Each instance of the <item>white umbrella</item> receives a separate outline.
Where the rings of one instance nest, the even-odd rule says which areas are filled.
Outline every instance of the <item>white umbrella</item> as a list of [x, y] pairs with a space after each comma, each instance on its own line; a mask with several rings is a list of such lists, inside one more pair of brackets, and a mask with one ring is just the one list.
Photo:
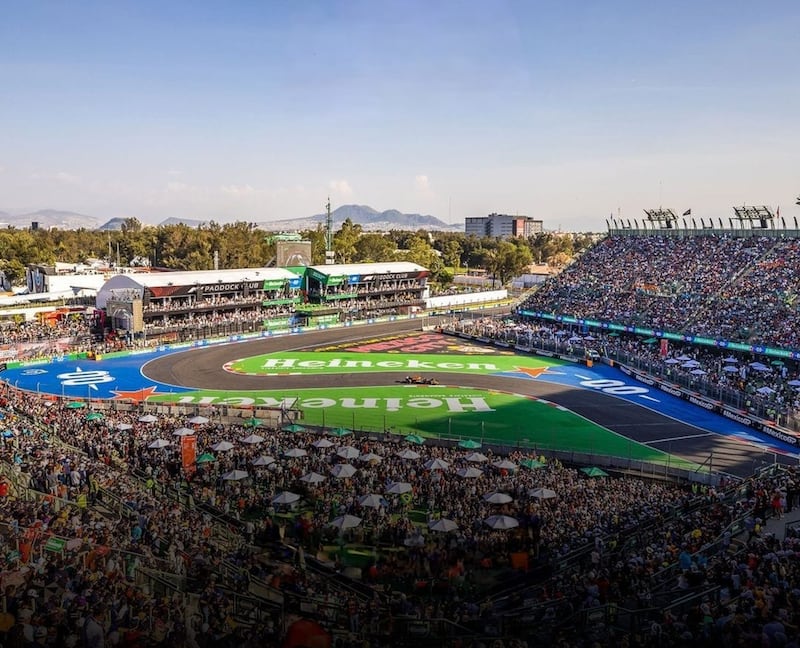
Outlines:
[[758, 389], [757, 388], [757, 393], [761, 395], [769, 395], [775, 393], [775, 390], [767, 386], [765, 386]]
[[160, 449], [171, 445], [170, 441], [163, 439], [157, 439], [148, 445], [148, 448]]
[[707, 372], [703, 370], [698, 368], [699, 369], [693, 369], [690, 373], [693, 375], [701, 376], [702, 375], [706, 375]]
[[751, 368], [756, 371], [763, 372], [770, 371], [770, 367], [767, 366], [762, 364], [752, 364]]
[[[787, 385], [794, 387], [796, 387], [800, 386], [800, 380], [794, 379], [787, 382]], [[122, 429], [121, 426], [120, 429]]]
[[287, 457], [297, 458], [306, 456], [307, 452], [303, 449], [299, 448], [294, 448], [287, 450], [283, 455]]
[[420, 459], [421, 455], [419, 453], [410, 449], [405, 449], [397, 453], [397, 456], [403, 459], [412, 460]]
[[735, 366], [731, 365], [727, 365], [723, 367], [722, 371], [728, 373], [737, 373], [739, 372], [739, 368]]
[[241, 470], [232, 470], [227, 472], [222, 475], [222, 480], [229, 481], [236, 481], [244, 479], [249, 476], [247, 471]]
[[691, 361], [692, 359], [691, 357], [684, 354], [685, 355], [678, 356], [676, 359], [681, 362]]
[[359, 498], [358, 502], [361, 506], [375, 508], [379, 508], [388, 504], [383, 497], [378, 494], [366, 494], [360, 498]]
[[184, 427], [176, 429], [173, 433], [174, 436], [190, 436], [195, 434], [194, 430]]
[[359, 456], [358, 460], [366, 463], [373, 462], [379, 463], [382, 461], [382, 457], [374, 453], [370, 452], [371, 453], [366, 453]]
[[589, 341], [595, 341], [596, 339], [595, 337], [591, 335], [586, 335], [588, 336], [585, 336], [584, 340]]
[[157, 421], [158, 419], [157, 417], [151, 414], [146, 414], [148, 415], [139, 416], [138, 421], [144, 423], [153, 423]]
[[528, 491], [528, 495], [535, 498], [542, 499], [551, 499], [557, 497], [556, 491], [546, 488], [533, 488]]
[[506, 515], [495, 515], [489, 517], [484, 520], [484, 524], [495, 530], [504, 530], [514, 528], [519, 526], [519, 523], [517, 519]]
[[334, 443], [324, 438], [320, 438], [311, 443], [312, 446], [320, 449], [329, 448], [335, 445]]
[[468, 467], [459, 469], [456, 474], [463, 478], [476, 478], [480, 477], [484, 474], [480, 469], [472, 467]]
[[118, 430], [123, 431], [133, 429], [133, 424], [127, 423], [118, 423], [116, 427]]
[[501, 460], [497, 461], [492, 464], [495, 468], [509, 470], [515, 470], [518, 468], [517, 464], [511, 461], [506, 459], [507, 460]]
[[494, 504], [504, 504], [513, 501], [513, 498], [509, 495], [505, 493], [499, 492], [490, 492], [483, 496], [484, 501]]
[[440, 532], [448, 532], [453, 531], [458, 529], [457, 523], [452, 520], [444, 518], [439, 519], [434, 521], [429, 522], [428, 526], [430, 530]]
[[209, 422], [209, 418], [208, 418], [204, 416], [198, 415], [188, 419], [188, 423], [197, 425], [198, 424], [205, 424]]
[[324, 482], [326, 478], [324, 475], [312, 471], [300, 477], [300, 481], [313, 484]]
[[465, 459], [471, 462], [484, 462], [488, 461], [488, 457], [481, 453], [473, 452], [466, 456]]
[[301, 499], [301, 495], [287, 491], [282, 491], [271, 500], [273, 504], [291, 504], [296, 502]]
[[242, 443], [254, 445], [254, 444], [258, 444], [264, 441], [265, 439], [264, 437], [256, 434], [251, 434], [241, 439]]
[[428, 470], [447, 470], [450, 464], [446, 461], [437, 458], [435, 459], [431, 459], [424, 463], [424, 467]]
[[663, 363], [672, 365], [673, 364], [679, 364], [680, 362], [681, 361], [675, 358], [670, 358], [666, 360]]
[[406, 482], [395, 482], [385, 491], [389, 494], [401, 494], [409, 492], [413, 489], [411, 484]]
[[362, 523], [362, 519], [356, 516], [348, 514], [334, 518], [328, 525], [333, 526], [341, 530], [344, 530], [356, 527]]
[[725, 358], [724, 357], [723, 362], [728, 363], [737, 363], [738, 361], [738, 359], [734, 357], [730, 356], [729, 356]]
[[357, 471], [355, 467], [350, 464], [338, 464], [331, 469], [331, 473], [334, 477], [341, 478], [349, 478], [353, 476]]
[[212, 449], [218, 452], [222, 451], [222, 452], [231, 450], [234, 446], [234, 444], [228, 441], [221, 441], [211, 446], [211, 450]]
[[265, 455], [262, 455], [252, 461], [252, 464], [256, 466], [266, 466], [272, 464], [276, 461], [274, 457]]
[[340, 457], [347, 459], [353, 459], [359, 457], [361, 453], [358, 449], [352, 446], [343, 446], [337, 449], [336, 454]]
[[682, 369], [683, 368], [695, 368], [700, 366], [699, 362], [695, 360], [691, 360], [681, 364]]

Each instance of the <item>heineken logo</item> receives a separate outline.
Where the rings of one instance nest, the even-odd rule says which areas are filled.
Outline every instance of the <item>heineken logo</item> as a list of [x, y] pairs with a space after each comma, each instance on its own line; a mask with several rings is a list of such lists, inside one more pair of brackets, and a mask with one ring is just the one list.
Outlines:
[[364, 359], [351, 359], [333, 358], [325, 360], [307, 360], [290, 357], [286, 358], [266, 358], [260, 368], [270, 370], [303, 368], [314, 369], [327, 369], [331, 368], [350, 369], [369, 369], [378, 368], [394, 370], [402, 370], [406, 369], [419, 371], [430, 370], [463, 370], [486, 371], [499, 371], [498, 366], [491, 362], [482, 362], [428, 361], [413, 359], [374, 360]]
[[455, 397], [447, 396], [438, 397], [418, 396], [404, 398], [400, 397], [368, 397], [354, 398], [350, 397], [336, 398], [321, 397], [295, 398], [277, 398], [265, 396], [222, 396], [200, 395], [182, 395], [174, 401], [179, 404], [204, 406], [213, 405], [225, 405], [233, 407], [253, 407], [278, 408], [284, 410], [296, 408], [307, 410], [339, 408], [347, 410], [370, 410], [390, 412], [396, 412], [406, 409], [428, 410], [443, 409], [450, 413], [479, 412], [491, 412], [495, 411], [482, 396]]

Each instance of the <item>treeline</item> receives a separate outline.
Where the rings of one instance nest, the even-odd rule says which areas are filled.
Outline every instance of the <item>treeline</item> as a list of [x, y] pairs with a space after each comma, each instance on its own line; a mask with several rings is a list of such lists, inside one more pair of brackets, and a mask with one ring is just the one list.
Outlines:
[[[260, 267], [271, 264], [275, 257], [275, 245], [270, 239], [270, 233], [244, 222], [220, 224], [213, 222], [195, 229], [186, 225], [144, 226], [135, 218], [127, 219], [120, 231], [0, 229], [0, 268], [15, 285], [24, 282], [27, 264], [80, 263], [94, 257], [123, 265], [150, 265], [178, 270], [204, 270], [214, 268], [214, 253], [218, 254], [220, 268]], [[364, 232], [361, 226], [347, 219], [334, 234], [333, 243], [337, 263], [408, 261], [430, 268], [434, 280], [444, 284], [451, 282], [454, 270], [483, 268], [503, 285], [535, 261], [561, 267], [594, 242], [593, 235], [543, 233], [527, 239], [505, 240], [454, 233], [398, 230], [385, 233]], [[324, 264], [326, 241], [324, 227], [299, 232], [305, 239], [312, 242], [313, 264]]]

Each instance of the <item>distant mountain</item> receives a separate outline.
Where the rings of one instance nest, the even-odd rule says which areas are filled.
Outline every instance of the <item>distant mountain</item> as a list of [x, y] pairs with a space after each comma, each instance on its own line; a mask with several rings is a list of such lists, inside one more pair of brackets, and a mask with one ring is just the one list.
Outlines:
[[96, 218], [75, 212], [50, 209], [45, 209], [27, 213], [0, 216], [0, 220], [20, 229], [30, 228], [33, 222], [38, 223], [39, 227], [45, 229], [51, 228], [66, 229], [95, 229], [98, 222]]
[[164, 220], [159, 223], [160, 226], [172, 226], [182, 224], [187, 226], [191, 228], [197, 228], [202, 225], [206, 225], [207, 221], [196, 220], [183, 218], [171, 217]]
[[127, 219], [125, 218], [117, 217], [111, 219], [102, 225], [97, 228], [97, 230], [102, 231], [117, 231], [121, 230], [123, 225]]
[[[348, 217], [354, 224], [360, 224], [365, 231], [411, 230], [424, 229], [438, 231], [462, 231], [464, 226], [448, 224], [431, 215], [407, 214], [394, 209], [380, 212], [366, 205], [343, 205], [334, 210], [331, 215], [334, 227], [338, 228]], [[269, 231], [315, 229], [318, 225], [326, 223], [326, 214], [317, 214], [309, 217], [257, 223], [259, 228]]]

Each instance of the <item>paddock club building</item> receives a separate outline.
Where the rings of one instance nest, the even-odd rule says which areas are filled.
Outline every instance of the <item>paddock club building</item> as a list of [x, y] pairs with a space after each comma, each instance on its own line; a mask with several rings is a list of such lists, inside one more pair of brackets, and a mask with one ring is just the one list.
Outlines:
[[289, 326], [313, 326], [342, 321], [411, 313], [423, 309], [428, 292], [427, 281], [428, 269], [406, 261], [384, 263], [324, 265], [307, 267], [302, 275], [283, 268], [252, 268], [232, 270], [169, 272], [117, 275], [111, 278], [98, 290], [96, 304], [99, 316], [98, 327], [119, 336], [157, 336], [167, 339], [187, 336], [199, 338]]
[[292, 316], [296, 305], [302, 300], [302, 276], [283, 268], [247, 268], [231, 270], [185, 271], [129, 275], [117, 275], [111, 278], [97, 291], [96, 307], [104, 316], [102, 326], [108, 332], [129, 337], [142, 335], [175, 338], [178, 332], [192, 331], [192, 337], [206, 337], [259, 330], [270, 325], [270, 321]]

